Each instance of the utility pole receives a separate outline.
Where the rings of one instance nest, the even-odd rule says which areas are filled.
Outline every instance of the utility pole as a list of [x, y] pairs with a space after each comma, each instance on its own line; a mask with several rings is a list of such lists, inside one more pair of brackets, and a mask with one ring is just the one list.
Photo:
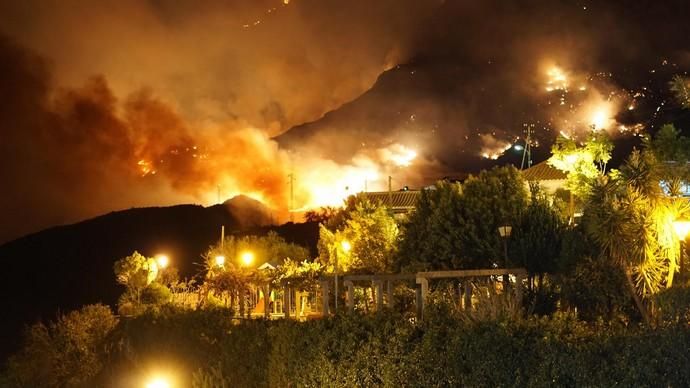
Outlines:
[[288, 175], [290, 188], [289, 210], [290, 218], [290, 222], [294, 222], [294, 217], [293, 213], [294, 205], [294, 173], [291, 173]]
[[223, 224], [221, 227], [221, 249], [222, 249], [224, 245], [224, 242], [225, 228]]
[[525, 168], [525, 162], [527, 162], [527, 168], [530, 168], [532, 163], [531, 154], [531, 139], [532, 131], [534, 127], [534, 124], [522, 124], [526, 128], [526, 132], [525, 145], [523, 151], [521, 166], [521, 170]]

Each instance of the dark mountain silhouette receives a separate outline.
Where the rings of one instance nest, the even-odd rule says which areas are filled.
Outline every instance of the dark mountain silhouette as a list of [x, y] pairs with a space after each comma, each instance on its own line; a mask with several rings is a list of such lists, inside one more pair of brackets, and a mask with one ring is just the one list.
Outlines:
[[148, 256], [163, 252], [169, 255], [172, 265], [178, 269], [181, 277], [192, 277], [200, 272], [201, 254], [220, 239], [221, 225], [225, 225], [226, 234], [264, 234], [273, 229], [288, 241], [302, 244], [315, 253], [319, 227], [315, 224], [288, 224], [281, 226], [269, 226], [270, 215], [262, 204], [249, 198], [240, 196], [215, 206], [184, 205], [165, 207], [137, 208], [114, 212], [74, 224], [55, 227], [0, 245], [0, 261], [3, 277], [0, 287], [3, 297], [3, 317], [0, 323], [0, 359], [4, 357], [18, 346], [22, 327], [40, 320], [53, 319], [58, 311], [70, 311], [86, 304], [102, 302], [114, 306], [123, 288], [116, 283], [113, 272], [113, 262], [136, 251]]

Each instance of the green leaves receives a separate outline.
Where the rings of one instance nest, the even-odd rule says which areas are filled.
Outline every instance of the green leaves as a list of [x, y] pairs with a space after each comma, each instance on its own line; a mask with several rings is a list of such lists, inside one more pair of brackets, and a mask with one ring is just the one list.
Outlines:
[[[336, 254], [340, 271], [349, 272], [355, 271], [379, 273], [391, 271], [394, 257], [397, 247], [399, 230], [396, 222], [386, 207], [372, 203], [365, 198], [357, 198], [350, 204], [340, 217], [341, 221], [333, 230], [321, 224], [320, 229], [319, 252], [320, 258], [327, 266], [327, 271], [333, 271], [335, 267]], [[349, 244], [350, 250], [344, 249], [344, 241]]]
[[513, 228], [510, 240], [510, 259], [513, 265], [525, 267], [531, 275], [535, 274], [554, 273], [558, 268], [558, 259], [561, 253], [561, 241], [566, 226], [557, 210], [550, 205], [547, 198], [539, 193], [534, 194], [530, 203], [520, 215], [519, 219]]
[[416, 210], [403, 227], [403, 236], [400, 247], [398, 263], [399, 267], [410, 270], [434, 269], [481, 268], [505, 265], [502, 244], [498, 230], [500, 225], [515, 225], [523, 208], [527, 205], [527, 197], [525, 185], [519, 171], [512, 166], [495, 168], [489, 171], [483, 171], [477, 176], [471, 176], [462, 185], [455, 183], [439, 182], [434, 190], [424, 190], [417, 204]]
[[34, 325], [27, 331], [24, 345], [20, 352], [9, 360], [10, 386], [25, 387], [67, 386], [71, 387], [90, 386], [89, 381], [99, 373], [104, 363], [101, 353], [106, 338], [116, 325], [117, 320], [108, 307], [101, 305], [87, 305], [80, 310], [59, 316], [57, 320], [46, 325], [39, 323]]
[[155, 260], [151, 258], [147, 258], [135, 251], [132, 255], [123, 258], [115, 262], [114, 266], [114, 270], [117, 281], [127, 287], [141, 289], [147, 286], [152, 281], [152, 274], [157, 273], [158, 269]]

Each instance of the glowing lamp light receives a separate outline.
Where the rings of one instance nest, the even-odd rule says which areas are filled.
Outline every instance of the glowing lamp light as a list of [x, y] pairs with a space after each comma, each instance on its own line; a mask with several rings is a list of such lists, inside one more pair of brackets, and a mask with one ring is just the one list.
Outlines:
[[148, 388], [170, 388], [172, 387], [169, 381], [165, 377], [159, 376], [155, 376], [157, 377], [154, 377], [146, 383], [145, 387]]
[[516, 144], [512, 147], [517, 151], [522, 151], [524, 148], [524, 146], [520, 144]]
[[508, 225], [503, 225], [505, 226], [499, 226], [498, 229], [499, 233], [502, 238], [506, 238], [510, 237], [512, 231], [512, 227]]
[[345, 240], [344, 239], [341, 243], [342, 250], [346, 253], [350, 251], [351, 249], [351, 244], [349, 241]]
[[223, 267], [225, 262], [225, 256], [221, 255], [217, 255], [215, 258], [215, 264], [219, 267]]
[[247, 266], [251, 265], [254, 260], [254, 256], [253, 252], [249, 251], [246, 251], [241, 254], [240, 258], [242, 262], [245, 266]]
[[690, 221], [684, 220], [673, 221], [673, 226], [675, 231], [677, 235], [680, 240], [685, 240], [690, 232]]
[[163, 268], [167, 267], [169, 263], [169, 258], [167, 255], [163, 254], [160, 254], [156, 256], [156, 260], [158, 267]]

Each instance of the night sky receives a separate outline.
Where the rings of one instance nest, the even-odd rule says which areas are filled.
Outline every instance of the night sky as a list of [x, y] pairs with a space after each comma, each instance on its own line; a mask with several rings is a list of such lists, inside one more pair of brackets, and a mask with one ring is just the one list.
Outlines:
[[544, 157], [559, 132], [581, 138], [592, 128], [605, 130], [621, 144], [632, 144], [642, 135], [670, 121], [683, 125], [688, 116], [669, 95], [668, 81], [690, 70], [690, 4], [686, 1], [426, 1], [398, 0], [364, 1], [292, 0], [175, 2], [156, 0], [84, 1], [0, 1], [0, 188], [0, 243], [47, 226], [75, 221], [122, 208], [183, 203], [209, 204], [243, 192], [283, 212], [288, 209], [288, 174], [296, 175], [294, 209], [338, 203], [343, 195], [363, 189], [383, 189], [390, 174], [397, 184], [426, 185], [436, 178], [520, 159], [509, 147], [522, 139], [524, 124], [534, 124], [537, 155]]

